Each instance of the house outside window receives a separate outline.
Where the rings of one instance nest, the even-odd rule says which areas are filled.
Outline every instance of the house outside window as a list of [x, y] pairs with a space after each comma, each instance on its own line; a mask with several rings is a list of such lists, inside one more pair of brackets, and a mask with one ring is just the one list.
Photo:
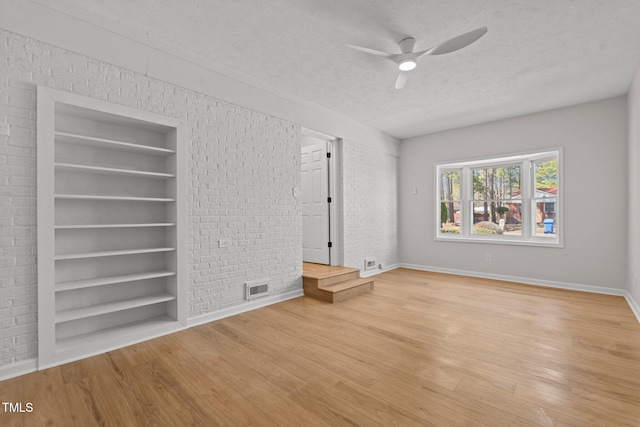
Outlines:
[[436, 194], [437, 209], [436, 222], [436, 239], [451, 241], [478, 241], [496, 243], [553, 246], [561, 246], [561, 194], [560, 190], [561, 148], [549, 151], [515, 155], [496, 158], [449, 163], [436, 164], [437, 183]]

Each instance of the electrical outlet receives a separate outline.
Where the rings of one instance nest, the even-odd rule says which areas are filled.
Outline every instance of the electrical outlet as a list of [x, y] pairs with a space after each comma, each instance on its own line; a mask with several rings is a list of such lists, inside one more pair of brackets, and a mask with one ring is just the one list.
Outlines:
[[490, 254], [485, 254], [485, 262], [490, 263], [492, 262], [492, 255]]

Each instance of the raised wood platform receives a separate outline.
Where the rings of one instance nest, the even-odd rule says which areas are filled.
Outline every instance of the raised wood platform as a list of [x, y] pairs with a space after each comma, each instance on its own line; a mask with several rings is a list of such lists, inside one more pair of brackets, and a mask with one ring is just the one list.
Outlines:
[[345, 300], [374, 289], [374, 280], [367, 278], [361, 278], [359, 270], [354, 268], [338, 266], [330, 266], [304, 262], [303, 265], [303, 286], [305, 295], [333, 303]]

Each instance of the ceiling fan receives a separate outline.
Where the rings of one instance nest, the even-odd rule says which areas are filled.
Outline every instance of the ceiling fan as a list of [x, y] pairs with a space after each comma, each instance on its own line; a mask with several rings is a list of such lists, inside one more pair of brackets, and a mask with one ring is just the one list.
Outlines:
[[408, 72], [416, 68], [418, 59], [424, 55], [438, 55], [450, 53], [456, 51], [469, 45], [481, 38], [487, 31], [487, 27], [482, 27], [472, 31], [459, 35], [429, 49], [421, 51], [414, 52], [415, 39], [412, 37], [405, 38], [399, 42], [401, 53], [397, 54], [390, 53], [347, 43], [345, 44], [349, 47], [366, 53], [386, 58], [396, 63], [400, 72], [396, 80], [395, 85], [395, 89], [402, 89], [406, 84]]

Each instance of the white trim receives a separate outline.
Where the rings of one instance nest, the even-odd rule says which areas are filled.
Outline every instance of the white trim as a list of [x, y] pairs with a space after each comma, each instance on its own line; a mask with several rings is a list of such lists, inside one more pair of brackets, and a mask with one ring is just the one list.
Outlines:
[[363, 277], [368, 277], [373, 276], [399, 268], [401, 265], [397, 264], [393, 264], [388, 266], [381, 269], [372, 270], [365, 272], [361, 272], [360, 276]]
[[85, 359], [112, 351], [120, 349], [184, 330], [187, 329], [178, 322], [171, 322], [170, 324], [162, 325], [151, 328], [148, 327], [141, 331], [133, 332], [127, 334], [126, 339], [119, 337], [109, 337], [105, 336], [99, 346], [89, 344], [89, 345], [76, 348], [56, 354], [46, 360], [39, 362], [38, 370], [42, 370], [61, 365]]
[[264, 307], [298, 297], [305, 296], [302, 288], [298, 289], [281, 294], [260, 298], [254, 301], [225, 309], [197, 316], [187, 319], [187, 326], [191, 327], [207, 323], [260, 308]]
[[332, 156], [328, 158], [328, 177], [329, 181], [328, 190], [328, 194], [332, 201], [328, 203], [329, 217], [329, 240], [333, 246], [329, 249], [330, 257], [330, 265], [335, 266], [340, 265], [341, 260], [338, 254], [342, 252], [341, 242], [338, 233], [338, 223], [337, 206], [343, 202], [336, 191], [337, 178], [336, 173], [337, 158], [338, 154], [336, 149], [337, 137], [327, 141], [327, 151]]
[[[24, 375], [34, 372], [38, 370], [38, 363], [37, 358], [32, 358], [5, 365], [0, 367], [0, 381], [2, 381]], [[9, 399], [11, 396], [3, 396], [3, 398]]]
[[[37, 185], [38, 207], [37, 211], [38, 235], [38, 363], [40, 369], [88, 357], [179, 330], [185, 326], [187, 314], [186, 265], [186, 182], [187, 158], [185, 154], [186, 129], [182, 120], [124, 106], [99, 99], [91, 98], [42, 86], [37, 86], [37, 166], [38, 176]], [[114, 123], [166, 131], [169, 138], [167, 141], [176, 158], [174, 166], [169, 166], [167, 177], [175, 177], [175, 187], [175, 215], [172, 219], [176, 227], [172, 251], [176, 251], [176, 265], [171, 265], [171, 269], [176, 271], [175, 286], [171, 291], [177, 298], [175, 313], [169, 314], [175, 322], [151, 320], [144, 328], [141, 323], [131, 327], [111, 328], [84, 335], [76, 346], [66, 346], [56, 341], [55, 328], [55, 310], [56, 290], [53, 282], [55, 261], [79, 256], [72, 254], [55, 256], [54, 217], [54, 169], [56, 165], [54, 161], [54, 124], [55, 114], [68, 107], [82, 109], [81, 116], [94, 117], [95, 112], [99, 112], [101, 117], [106, 115], [119, 117]], [[93, 257], [96, 253], [85, 252], [80, 258]], [[117, 254], [118, 251], [108, 251], [101, 254]], [[99, 311], [92, 311], [93, 315], [105, 313]], [[168, 248], [157, 248], [156, 252]], [[107, 168], [92, 168], [98, 170]]]
[[626, 291], [624, 296], [631, 309], [639, 323], [640, 323], [640, 307], [633, 297], [630, 292]]
[[398, 267], [422, 271], [450, 274], [507, 281], [530, 285], [559, 289], [579, 291], [624, 297], [639, 323], [640, 323], [640, 307], [629, 292], [624, 289], [603, 287], [578, 284], [520, 277], [494, 274], [477, 272], [420, 265], [404, 263], [400, 263]]
[[307, 136], [315, 138], [321, 140], [326, 141], [330, 141], [332, 142], [336, 140], [336, 137], [320, 132], [310, 129], [303, 127], [301, 129], [301, 134]]
[[466, 276], [499, 280], [513, 282], [530, 285], [560, 289], [571, 290], [594, 293], [618, 296], [626, 296], [627, 291], [622, 289], [585, 285], [563, 282], [504, 275], [454, 269], [443, 268], [411, 264], [401, 263], [400, 267], [422, 271], [433, 272]]

